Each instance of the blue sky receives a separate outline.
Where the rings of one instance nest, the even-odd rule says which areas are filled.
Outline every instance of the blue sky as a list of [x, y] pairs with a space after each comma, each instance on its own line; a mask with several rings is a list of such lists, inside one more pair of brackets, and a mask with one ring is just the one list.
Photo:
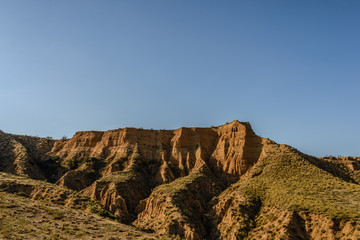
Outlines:
[[250, 121], [257, 134], [293, 146], [306, 153], [318, 156], [329, 155], [360, 155], [360, 113], [359, 109], [360, 71], [360, 1], [353, 0], [295, 1], [208, 1], [183, 1], [159, 0], [147, 1], [36, 0], [0, 0], [0, 129], [6, 132], [59, 138], [65, 135], [69, 137], [79, 130], [107, 130], [129, 126], [159, 129], [173, 129], [183, 126], [196, 126], [203, 127], [222, 124], [233, 120]]

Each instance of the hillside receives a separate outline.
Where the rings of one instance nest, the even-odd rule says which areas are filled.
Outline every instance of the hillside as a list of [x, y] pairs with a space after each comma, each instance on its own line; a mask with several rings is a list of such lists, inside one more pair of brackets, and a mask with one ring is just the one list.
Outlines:
[[[6, 200], [0, 209], [7, 214], [1, 214], [0, 234], [7, 238], [28, 234], [19, 233], [4, 223], [12, 222], [16, 227], [20, 218], [26, 220], [27, 216], [16, 217], [13, 213], [24, 204], [11, 208], [9, 202], [27, 202], [26, 198], [34, 199], [32, 208], [41, 207], [46, 204], [77, 219], [67, 224], [71, 228], [77, 227], [84, 238], [93, 236], [97, 239], [135, 238], [226, 239], [360, 239], [360, 158], [316, 158], [299, 152], [290, 146], [278, 144], [268, 139], [257, 136], [247, 122], [234, 121], [221, 126], [208, 128], [182, 128], [175, 130], [148, 130], [128, 128], [100, 132], [96, 131], [77, 132], [70, 140], [55, 140], [8, 134], [0, 131], [0, 192]], [[111, 225], [114, 230], [109, 234], [105, 227], [97, 227], [96, 231], [83, 230], [92, 224], [83, 217], [84, 212], [95, 218], [99, 226]], [[75, 235], [66, 234], [55, 227], [53, 239], [76, 239]], [[46, 217], [51, 217], [47, 211], [40, 211], [32, 217], [38, 218], [46, 213]], [[38, 228], [35, 232], [46, 236], [46, 231]]]

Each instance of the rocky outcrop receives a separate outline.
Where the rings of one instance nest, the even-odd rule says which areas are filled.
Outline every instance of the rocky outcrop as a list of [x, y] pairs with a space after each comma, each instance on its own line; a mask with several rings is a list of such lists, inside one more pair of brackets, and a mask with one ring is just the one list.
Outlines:
[[230, 210], [232, 215], [230, 218], [230, 212], [226, 215], [222, 225], [219, 226], [220, 236], [212, 235], [216, 239], [260, 239], [264, 240], [269, 239], [285, 239], [289, 240], [296, 239], [312, 239], [316, 240], [327, 239], [357, 239], [360, 237], [359, 222], [346, 220], [339, 220], [319, 214], [302, 211], [291, 210], [274, 207], [263, 207], [261, 211], [254, 215], [254, 211], [256, 211], [256, 207], [251, 210], [246, 202], [247, 207], [243, 209], [244, 205], [240, 204], [240, 208]]
[[183, 239], [203, 239], [208, 237], [210, 219], [205, 215], [208, 211], [208, 203], [212, 198], [220, 193], [222, 188], [218, 181], [212, 174], [205, 164], [199, 167], [192, 169], [191, 173], [170, 183], [161, 185], [152, 192], [149, 198], [141, 201], [137, 208], [139, 214], [137, 219], [133, 224], [142, 229], [150, 229], [162, 234], [176, 235]]
[[[110, 162], [138, 152], [144, 161], [155, 160], [164, 165], [163, 170], [167, 171], [176, 178], [186, 176], [193, 167], [197, 166], [202, 163], [197, 156], [201, 156], [202, 161], [204, 161], [218, 174], [237, 178], [247, 171], [258, 159], [262, 151], [262, 139], [254, 134], [249, 123], [241, 123], [237, 121], [219, 127], [209, 128], [182, 128], [175, 130], [146, 130], [131, 128], [120, 129], [103, 132], [77, 132], [74, 137], [66, 141], [60, 140], [55, 142], [50, 155], [55, 155], [63, 159], [83, 159], [90, 156], [106, 160]], [[200, 155], [197, 153], [200, 149]]]
[[65, 186], [73, 190], [79, 191], [91, 185], [95, 180], [95, 176], [92, 176], [96, 173], [89, 172], [86, 170], [72, 170], [67, 172], [55, 183], [60, 186]]
[[26, 150], [31, 158], [35, 161], [40, 161], [45, 159], [47, 154], [52, 148], [54, 143], [53, 139], [49, 137], [47, 138], [43, 138], [30, 136], [16, 135], [10, 134], [11, 137], [22, 145]]
[[[21, 137], [17, 137], [0, 131], [0, 171], [15, 174], [26, 176], [35, 179], [46, 179], [42, 173], [34, 160], [31, 156], [41, 157], [37, 153], [36, 147], [43, 148], [39, 145], [46, 144], [46, 140], [43, 141], [39, 139], [33, 137], [29, 137], [30, 140], [26, 142], [27, 144], [23, 145], [22, 142], [24, 141], [18, 141], [18, 139], [22, 139]], [[33, 144], [32, 147], [33, 151], [29, 151], [24, 145], [31, 145], [29, 142], [35, 143], [37, 139], [39, 144]]]
[[[191, 169], [200, 165], [205, 162], [217, 176], [221, 176], [230, 180], [235, 180], [244, 173], [258, 160], [262, 151], [262, 139], [254, 134], [249, 123], [242, 123], [235, 121], [223, 126], [210, 128], [182, 128], [175, 130], [146, 130], [131, 128], [120, 129], [103, 132], [90, 131], [86, 132], [78, 132], [69, 140], [53, 140], [22, 136], [13, 136], [9, 134], [2, 133], [0, 137], [4, 139], [5, 148], [15, 148], [11, 142], [16, 142], [20, 147], [17, 151], [24, 162], [29, 162], [37, 167], [26, 171], [33, 172], [31, 177], [40, 178], [46, 170], [41, 168], [44, 164], [49, 164], [49, 157], [54, 157], [54, 161], [59, 159], [63, 162], [69, 160], [80, 162], [89, 157], [94, 157], [110, 163], [103, 175], [121, 168], [115, 164], [125, 156], [129, 156], [136, 152], [140, 154], [144, 161], [157, 161], [160, 166], [157, 173], [157, 184], [172, 181], [177, 178], [188, 175]], [[16, 173], [21, 173], [21, 169], [14, 171], [8, 166], [1, 171]], [[10, 156], [4, 156], [2, 163], [13, 161]]]
[[262, 152], [263, 148], [262, 138], [255, 135], [249, 123], [240, 123], [235, 121], [230, 124], [222, 126], [216, 129], [219, 137], [213, 152], [210, 158], [210, 165], [212, 169], [220, 175], [224, 175], [232, 179], [238, 179], [238, 177], [242, 175], [253, 165], [258, 161]]
[[[224, 185], [239, 178], [249, 168], [258, 161], [262, 152], [263, 139], [255, 135], [251, 128], [250, 124], [234, 121], [224, 126], [209, 128], [182, 128], [175, 130], [146, 130], [130, 128], [113, 130], [105, 132], [78, 132], [69, 140], [60, 140], [55, 142], [49, 155], [58, 157], [65, 162], [70, 160], [77, 162], [90, 157], [94, 157], [105, 162], [104, 168], [101, 172], [102, 177], [83, 190], [83, 193], [99, 200], [122, 221], [127, 222], [136, 219], [136, 208], [140, 201], [148, 197], [151, 193], [150, 189], [165, 183], [170, 183], [176, 179], [188, 176], [193, 169], [205, 167], [215, 176], [222, 179]], [[85, 172], [77, 169], [67, 172], [57, 183], [74, 189], [78, 190], [90, 185]], [[133, 164], [133, 155], [138, 155], [137, 163]], [[132, 170], [127, 169], [128, 165], [132, 165]]]
[[147, 197], [150, 193], [150, 189], [148, 180], [145, 176], [149, 176], [145, 171], [145, 169], [141, 169], [142, 165], [133, 160], [131, 164], [123, 171], [116, 171], [108, 174], [96, 181], [90, 186], [82, 191], [83, 194], [92, 198], [96, 199], [116, 216], [120, 221], [128, 223], [132, 221], [136, 218], [135, 209], [141, 200]]
[[89, 186], [96, 180], [101, 176], [100, 171], [104, 165], [104, 163], [98, 159], [93, 157], [87, 157], [83, 162], [76, 170], [69, 170], [55, 183], [60, 186], [65, 186], [70, 189], [74, 190], [79, 191]]
[[42, 181], [30, 179], [22, 176], [17, 176], [10, 174], [0, 172], [0, 190], [6, 192], [20, 194], [28, 197], [34, 200], [42, 200], [78, 209], [87, 209], [94, 208], [98, 210], [103, 208], [96, 202], [92, 200], [88, 197], [80, 194], [74, 191], [62, 188], [53, 184]]
[[355, 182], [359, 184], [360, 184], [360, 157], [335, 157], [331, 156], [329, 157], [325, 157], [317, 159], [316, 158], [315, 164], [322, 168], [328, 169], [332, 169], [333, 176], [334, 175], [340, 177], [344, 180], [350, 182]]

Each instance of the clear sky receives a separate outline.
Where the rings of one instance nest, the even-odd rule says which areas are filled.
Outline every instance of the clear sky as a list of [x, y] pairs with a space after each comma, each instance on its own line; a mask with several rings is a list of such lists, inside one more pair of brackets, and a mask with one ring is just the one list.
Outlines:
[[197, 126], [201, 127], [224, 124], [233, 120], [249, 121], [258, 135], [270, 138], [279, 143], [289, 144], [306, 153], [318, 156], [329, 155], [360, 155], [360, 1], [354, 0], [255, 1], [167, 0], [122, 1], [60, 0], [0, 0], [0, 127], [4, 132], [59, 138], [65, 135], [70, 137], [78, 130], [107, 130], [129, 126], [159, 129], [173, 129], [183, 126]]

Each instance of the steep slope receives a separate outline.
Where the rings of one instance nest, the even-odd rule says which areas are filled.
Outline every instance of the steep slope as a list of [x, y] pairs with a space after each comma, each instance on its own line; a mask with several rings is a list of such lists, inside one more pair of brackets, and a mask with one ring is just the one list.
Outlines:
[[331, 172], [336, 176], [338, 176], [343, 179], [347, 181], [354, 182], [360, 184], [360, 157], [334, 157], [330, 156], [332, 157], [325, 157], [317, 159], [312, 162], [321, 168]]
[[248, 173], [241, 177], [239, 181], [230, 187], [213, 201], [213, 212], [218, 217], [216, 221], [217, 227], [217, 233], [212, 235], [217, 239], [236, 239], [240, 238], [259, 239], [345, 239], [349, 238], [356, 239], [360, 237], [360, 186], [355, 183], [345, 181], [341, 178], [334, 175], [334, 168], [330, 168], [329, 172], [313, 164], [315, 159], [300, 153], [290, 147], [282, 145], [276, 151], [268, 152], [267, 156], [260, 160]]
[[[83, 189], [83, 193], [99, 200], [122, 221], [127, 222], [135, 220], [137, 213], [136, 208], [140, 201], [149, 196], [153, 188], [162, 184], [171, 182], [179, 178], [188, 176], [192, 169], [201, 167], [205, 164], [210, 170], [211, 174], [220, 179], [224, 186], [236, 180], [259, 159], [262, 149], [262, 139], [254, 134], [249, 124], [234, 121], [229, 124], [215, 128], [182, 128], [175, 130], [146, 130], [130, 128], [114, 130], [103, 132], [78, 132], [73, 138], [66, 141], [57, 141], [49, 154], [62, 159], [62, 165], [67, 167], [70, 171], [63, 176], [57, 183], [76, 190]], [[103, 169], [97, 171], [101, 175], [96, 181], [89, 178], [84, 170], [84, 160], [90, 157], [96, 158], [103, 163]], [[83, 180], [79, 183], [79, 177]], [[91, 181], [95, 182], [88, 186]]]
[[203, 165], [198, 168], [193, 169], [189, 175], [178, 179], [170, 183], [161, 185], [155, 189], [147, 199], [142, 201], [137, 208], [139, 214], [137, 219], [133, 224], [142, 229], [149, 229], [154, 230], [159, 233], [173, 235], [188, 239], [198, 239], [206, 237], [210, 226], [208, 225], [209, 219], [205, 216], [208, 210], [208, 203], [212, 198], [221, 192], [221, 186], [218, 180], [212, 174], [206, 165]]
[[4, 192], [12, 193], [16, 193], [21, 195], [26, 196], [33, 200], [40, 200], [70, 207], [83, 210], [92, 208], [97, 211], [100, 211], [102, 208], [100, 204], [90, 198], [79, 193], [65, 188], [60, 187], [50, 183], [38, 180], [35, 180], [20, 176], [0, 172], [0, 190]]
[[28, 176], [34, 179], [45, 179], [45, 178], [42, 172], [39, 168], [34, 160], [40, 158], [45, 154], [50, 151], [52, 142], [44, 139], [33, 137], [19, 136], [7, 134], [1, 131], [0, 132], [0, 171], [5, 172], [21, 175]]
[[[54, 201], [56, 196], [66, 194], [68, 191], [52, 185], [9, 174], [0, 173], [0, 239], [104, 239], [108, 240], [125, 239], [148, 239], [158, 239], [158, 236], [140, 231], [131, 226], [125, 225], [99, 215], [90, 211], [86, 211], [80, 206], [88, 205], [73, 201], [72, 204], [65, 206], [59, 201]], [[83, 196], [82, 203], [90, 203], [93, 209], [97, 204]], [[41, 187], [48, 193], [42, 194], [43, 198], [36, 197]], [[69, 203], [71, 201], [64, 201]], [[70, 198], [64, 198], [65, 200]]]
[[128, 223], [132, 221], [136, 218], [135, 209], [139, 202], [150, 194], [150, 188], [146, 176], [150, 176], [143, 172], [145, 170], [142, 169], [140, 164], [136, 163], [134, 159], [130, 166], [123, 171], [115, 172], [108, 174], [96, 181], [89, 187], [82, 191], [84, 194], [100, 201], [108, 209], [121, 221]]
[[257, 161], [261, 153], [261, 138], [254, 134], [249, 123], [241, 123], [237, 121], [219, 127], [209, 128], [182, 128], [175, 130], [146, 130], [131, 128], [120, 129], [103, 132], [77, 132], [71, 140], [64, 141], [60, 140], [55, 142], [50, 155], [59, 157], [62, 159], [72, 159], [77, 160], [84, 159], [88, 157], [94, 157], [108, 161], [122, 158], [138, 152], [145, 161], [157, 160], [161, 163], [168, 162], [174, 167], [173, 175], [177, 177], [186, 176], [195, 165], [197, 160], [195, 155], [198, 148], [202, 150], [202, 156], [212, 168], [220, 174], [238, 177]]

